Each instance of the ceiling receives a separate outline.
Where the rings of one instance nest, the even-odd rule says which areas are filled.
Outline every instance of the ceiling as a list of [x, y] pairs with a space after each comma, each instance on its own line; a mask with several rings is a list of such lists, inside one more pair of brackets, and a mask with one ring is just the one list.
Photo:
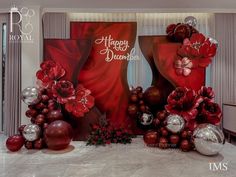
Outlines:
[[0, 0], [0, 7], [1, 9], [5, 8], [9, 8], [12, 4], [19, 6], [25, 6], [38, 5], [44, 8], [50, 9], [51, 8], [66, 8], [89, 9], [117, 9], [121, 10], [124, 9], [128, 10], [128, 9], [132, 10], [141, 11], [151, 9], [176, 9], [183, 10], [181, 9], [197, 10], [202, 11], [207, 10], [220, 11], [229, 12], [236, 9], [236, 0]]

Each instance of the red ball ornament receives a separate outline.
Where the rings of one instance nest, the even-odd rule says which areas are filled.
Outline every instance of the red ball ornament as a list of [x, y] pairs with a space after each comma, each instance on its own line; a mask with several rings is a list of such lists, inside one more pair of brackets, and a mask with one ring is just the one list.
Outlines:
[[153, 146], [151, 147], [157, 146], [158, 141], [159, 137], [159, 136], [158, 132], [153, 130], [150, 130], [145, 133], [143, 138], [145, 143], [146, 143], [147, 146]]
[[164, 149], [168, 148], [168, 141], [165, 137], [161, 137], [159, 141], [159, 148]]
[[189, 26], [190, 25], [184, 24], [180, 24], [178, 25], [177, 25], [174, 31], [174, 37], [177, 42], [182, 42], [185, 38], [189, 38], [191, 35], [191, 30]]
[[34, 148], [33, 144], [34, 143], [30, 141], [26, 141], [24, 146], [25, 146], [26, 149], [33, 149]]
[[39, 103], [35, 106], [37, 110], [41, 110], [45, 108], [46, 106], [41, 102]]
[[163, 103], [162, 93], [161, 91], [158, 87], [154, 86], [152, 86], [147, 89], [146, 90], [144, 93], [144, 99], [148, 106], [152, 107], [155, 106], [163, 106], [164, 101]]
[[39, 114], [36, 118], [35, 120], [35, 124], [39, 125], [40, 127], [45, 121], [45, 116], [43, 114]]
[[12, 136], [11, 136], [8, 138], [6, 142], [6, 146], [8, 150], [14, 152], [20, 150], [24, 144], [25, 141], [22, 135], [14, 135]]
[[179, 143], [180, 137], [177, 135], [174, 134], [170, 136], [170, 143], [175, 145]]
[[131, 94], [130, 100], [132, 100], [130, 101], [136, 103], [138, 100], [138, 95], [136, 94]]
[[49, 113], [49, 109], [48, 108], [44, 108], [41, 112], [42, 114], [47, 115]]
[[139, 85], [136, 89], [137, 92], [140, 93], [143, 91], [142, 87], [140, 86]]
[[143, 93], [138, 93], [138, 99], [143, 99]]
[[71, 125], [66, 122], [61, 120], [58, 120], [53, 122], [45, 129], [44, 134], [45, 143], [46, 143], [49, 149], [55, 150], [59, 150], [67, 148], [70, 143], [72, 139], [72, 134], [73, 134]]
[[155, 128], [157, 128], [160, 124], [160, 120], [156, 118], [152, 120], [154, 121], [152, 123]]
[[168, 115], [168, 114], [164, 109], [163, 111], [157, 112], [156, 117], [161, 121], [165, 120]]
[[37, 149], [42, 149], [44, 147], [44, 143], [42, 138], [39, 139], [35, 141], [34, 142], [34, 148]]
[[143, 105], [142, 106], [141, 104], [139, 108], [141, 112], [146, 112], [146, 107], [143, 103]]
[[162, 129], [161, 130], [161, 134], [163, 137], [167, 137], [168, 135], [168, 131], [164, 128]]
[[184, 130], [183, 132], [182, 130], [181, 137], [184, 139], [188, 137], [188, 134], [186, 130]]
[[18, 128], [18, 132], [22, 135], [23, 130], [26, 125], [22, 125]]
[[25, 114], [26, 116], [30, 118], [33, 117], [37, 116], [38, 113], [37, 110], [33, 109], [30, 109], [26, 111]]
[[50, 123], [57, 120], [63, 120], [63, 115], [60, 110], [52, 110], [47, 114], [46, 118], [48, 123]]
[[191, 150], [191, 145], [189, 141], [185, 139], [186, 140], [182, 140], [180, 144], [180, 146], [181, 150], [186, 152]]
[[48, 95], [42, 95], [42, 101], [43, 103], [47, 103], [49, 99]]
[[132, 104], [128, 106], [128, 114], [131, 116], [136, 116], [138, 111], [138, 107], [134, 104]]

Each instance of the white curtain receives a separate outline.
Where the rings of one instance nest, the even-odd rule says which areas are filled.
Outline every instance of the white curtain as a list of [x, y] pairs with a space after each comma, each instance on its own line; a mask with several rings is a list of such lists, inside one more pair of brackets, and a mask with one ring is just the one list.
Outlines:
[[212, 84], [216, 94], [216, 100], [221, 106], [222, 104], [223, 103], [236, 103], [236, 60], [235, 62], [236, 56], [236, 38], [235, 34], [236, 26], [236, 14], [216, 14], [215, 17], [215, 37], [218, 41], [219, 43], [218, 51], [215, 59], [213, 63], [212, 72]]
[[[133, 21], [137, 22], [137, 36], [142, 35], [158, 35], [165, 34], [165, 30], [168, 24], [174, 23], [183, 22], [185, 17], [189, 16], [193, 16], [197, 18], [198, 22], [197, 27], [198, 30], [207, 35], [214, 36], [214, 15], [209, 13], [67, 13], [67, 20], [64, 24], [68, 25], [68, 21], [90, 21], [113, 22], [124, 22]], [[143, 56], [139, 48], [137, 38], [135, 46], [136, 51], [140, 58], [140, 61], [130, 61], [128, 67], [128, 81], [130, 85], [137, 86], [139, 85], [145, 88], [149, 87], [152, 80], [152, 76], [150, 68], [147, 62]], [[45, 17], [44, 18], [44, 37], [54, 37], [53, 32], [57, 37], [61, 35], [56, 35], [59, 28], [65, 28], [61, 23], [57, 24], [55, 21], [62, 22], [65, 17], [57, 14], [50, 13]], [[206, 82], [208, 86], [210, 82], [210, 71], [208, 68]], [[58, 18], [58, 20], [55, 19]]]
[[66, 13], [45, 13], [43, 16], [43, 35], [45, 39], [51, 38], [58, 39], [66, 39], [70, 37], [69, 24], [68, 18]]

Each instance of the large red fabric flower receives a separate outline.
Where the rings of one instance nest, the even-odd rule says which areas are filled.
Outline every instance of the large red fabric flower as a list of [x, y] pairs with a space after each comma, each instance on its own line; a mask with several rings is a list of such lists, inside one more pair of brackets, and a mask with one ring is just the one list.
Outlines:
[[47, 60], [42, 63], [41, 63], [40, 67], [41, 69], [36, 73], [37, 79], [38, 79], [42, 82], [42, 86], [47, 87], [52, 84], [52, 82], [57, 80], [64, 76], [65, 75], [65, 71], [60, 65], [56, 63], [52, 60]]
[[202, 86], [200, 90], [199, 89], [198, 93], [205, 101], [205, 99], [209, 99], [212, 100], [214, 97], [215, 96], [214, 93], [213, 89], [210, 87], [208, 87]]
[[204, 67], [208, 66], [211, 62], [213, 57], [215, 56], [217, 47], [216, 44], [210, 42], [210, 39], [205, 37], [202, 33], [196, 33], [192, 35], [190, 39], [186, 38], [185, 40], [184, 38], [183, 44], [178, 51], [178, 54], [183, 57], [188, 57], [192, 59], [196, 59], [200, 67]]
[[196, 118], [197, 123], [208, 123], [212, 124], [217, 125], [220, 123], [222, 117], [222, 113], [221, 109], [218, 104], [213, 102], [209, 99], [205, 99], [200, 105], [198, 111], [199, 109], [199, 113], [197, 119]]
[[187, 122], [190, 120], [195, 119], [198, 113], [197, 107], [198, 107], [202, 100], [202, 98], [197, 95], [194, 90], [181, 87], [177, 87], [168, 97], [167, 102], [168, 103], [165, 107], [168, 112], [172, 114], [177, 114], [182, 116]]
[[56, 97], [58, 102], [62, 104], [64, 104], [68, 102], [70, 100], [75, 99], [75, 90], [72, 83], [70, 81], [62, 80], [60, 81], [59, 81], [54, 84], [53, 83], [52, 90], [53, 96]]
[[65, 107], [67, 111], [71, 113], [76, 117], [84, 117], [84, 114], [88, 112], [90, 111], [88, 110], [94, 106], [94, 97], [90, 95], [91, 93], [91, 91], [85, 88], [81, 85], [78, 85], [76, 89], [76, 98], [66, 103]]

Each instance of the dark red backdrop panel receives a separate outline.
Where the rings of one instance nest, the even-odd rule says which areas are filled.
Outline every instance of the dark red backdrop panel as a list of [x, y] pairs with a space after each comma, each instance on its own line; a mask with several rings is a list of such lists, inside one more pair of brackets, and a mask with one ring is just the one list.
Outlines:
[[[128, 60], [113, 60], [109, 62], [105, 61], [106, 55], [100, 53], [100, 51], [104, 49], [104, 43], [98, 44], [94, 42], [92, 48], [91, 52], [87, 61], [78, 76], [78, 81], [84, 85], [84, 86], [92, 91], [92, 94], [95, 98], [97, 107], [104, 113], [106, 113], [107, 119], [109, 119], [112, 125], [118, 127], [127, 127], [131, 126], [133, 130], [136, 130], [136, 125], [135, 121], [128, 118], [127, 113], [128, 99], [129, 93], [129, 89], [127, 81], [127, 72]], [[129, 46], [126, 50], [122, 51], [111, 48], [116, 55], [127, 55], [131, 50], [134, 46], [136, 35], [137, 24], [134, 22], [71, 22], [71, 39], [77, 39], [81, 38], [88, 39], [95, 41], [98, 39], [102, 39], [102, 37], [106, 37], [111, 36], [112, 40], [123, 41], [121, 40], [128, 41]]]

